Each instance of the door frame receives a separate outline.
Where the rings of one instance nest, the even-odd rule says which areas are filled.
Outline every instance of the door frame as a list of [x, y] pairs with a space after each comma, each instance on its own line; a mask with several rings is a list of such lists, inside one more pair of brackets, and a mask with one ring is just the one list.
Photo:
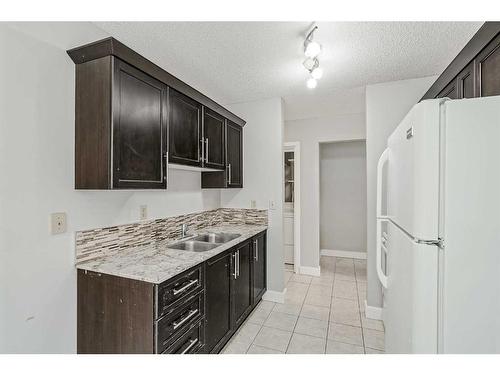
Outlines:
[[[294, 202], [293, 207], [294, 205], [294, 273], [300, 274], [301, 252], [300, 234], [301, 226], [301, 213], [300, 190], [301, 179], [300, 168], [301, 161], [300, 146], [300, 142], [284, 142], [283, 147], [283, 157], [285, 152], [294, 152]], [[283, 158], [282, 168], [282, 185], [284, 188], [284, 160]]]

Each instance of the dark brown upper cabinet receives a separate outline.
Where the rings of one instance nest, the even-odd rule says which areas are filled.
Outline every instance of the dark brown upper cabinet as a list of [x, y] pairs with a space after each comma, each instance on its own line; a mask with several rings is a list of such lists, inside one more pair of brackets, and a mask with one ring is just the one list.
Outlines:
[[500, 95], [500, 22], [486, 22], [483, 25], [424, 95], [422, 99], [426, 99], [446, 97], [453, 99], [458, 99]]
[[202, 106], [198, 103], [190, 98], [174, 90], [170, 90], [169, 97], [169, 162], [186, 165], [201, 167], [203, 163], [203, 158], [202, 151], [203, 147], [202, 130]]
[[457, 78], [457, 84], [458, 98], [462, 99], [463, 98], [471, 98], [475, 97], [475, 62], [473, 61], [460, 72]]
[[452, 99], [456, 99], [458, 98], [457, 93], [456, 81], [452, 81], [449, 85], [444, 88], [438, 95], [437, 97], [440, 98], [446, 97]]
[[480, 97], [489, 96], [500, 95], [500, 33], [495, 39], [490, 42], [478, 56], [476, 59], [476, 78], [477, 82], [476, 89], [476, 96]]
[[227, 174], [227, 187], [234, 188], [241, 188], [243, 185], [242, 178], [243, 180], [243, 157], [242, 134], [242, 128], [230, 121], [227, 121], [226, 128], [226, 148], [227, 158], [226, 162]]
[[[242, 187], [242, 156], [235, 151], [242, 148], [241, 134], [245, 121], [209, 98], [113, 38], [108, 38], [66, 51], [76, 65], [75, 136], [75, 189], [164, 189], [167, 185], [167, 175], [168, 162], [220, 171], [211, 187]], [[226, 122], [235, 128], [228, 134]], [[237, 144], [227, 146], [228, 138]], [[231, 155], [226, 157], [228, 149]]]
[[203, 119], [203, 131], [204, 153], [204, 166], [208, 168], [221, 169], [225, 169], [225, 121], [224, 117], [205, 107]]
[[105, 57], [77, 65], [76, 70], [75, 162], [75, 189], [140, 189], [145, 188], [162, 189], [166, 188], [167, 116], [166, 118], [167, 86], [155, 79], [114, 57]]
[[121, 61], [115, 58], [114, 71], [113, 94], [113, 188], [166, 188], [166, 178], [167, 126], [166, 109], [167, 87], [162, 83]]
[[227, 119], [224, 128], [225, 156], [225, 167], [224, 171], [218, 172], [202, 172], [202, 188], [243, 188], [243, 145], [242, 134], [243, 128], [228, 120]]

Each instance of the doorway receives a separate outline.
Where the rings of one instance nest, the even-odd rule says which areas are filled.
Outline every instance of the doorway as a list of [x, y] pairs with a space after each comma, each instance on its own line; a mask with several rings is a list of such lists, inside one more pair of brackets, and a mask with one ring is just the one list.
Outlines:
[[321, 255], [361, 259], [366, 259], [366, 240], [367, 232], [366, 225], [367, 205], [366, 182], [366, 144], [364, 140], [353, 140], [340, 142], [320, 143], [320, 243]]
[[283, 212], [284, 243], [283, 247], [284, 261], [285, 269], [292, 270], [296, 273], [299, 273], [300, 265], [300, 142], [288, 142], [284, 144], [283, 153], [283, 187], [284, 191]]

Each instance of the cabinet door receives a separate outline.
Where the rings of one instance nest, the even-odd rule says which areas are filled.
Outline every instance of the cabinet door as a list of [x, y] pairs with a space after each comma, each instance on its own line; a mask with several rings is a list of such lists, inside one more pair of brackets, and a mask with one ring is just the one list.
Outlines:
[[202, 166], [201, 143], [201, 105], [188, 97], [170, 88], [169, 93], [169, 161], [172, 163], [194, 166]]
[[232, 323], [231, 314], [232, 309], [231, 302], [231, 281], [232, 277], [231, 268], [233, 253], [229, 252], [213, 260], [208, 260], [206, 263], [205, 276], [206, 274], [205, 285], [205, 298], [206, 302], [205, 313], [205, 353], [217, 352], [221, 349], [231, 334]]
[[204, 165], [209, 168], [224, 169], [225, 167], [225, 136], [224, 132], [225, 124], [225, 118], [207, 108], [204, 108], [204, 130], [203, 134], [204, 138]]
[[491, 41], [476, 58], [476, 88], [478, 97], [500, 95], [500, 35], [499, 35]]
[[238, 327], [252, 309], [253, 301], [252, 291], [253, 291], [251, 267], [252, 261], [252, 242], [248, 241], [236, 249], [233, 253], [235, 268], [235, 276], [233, 279], [233, 318], [234, 326]]
[[227, 187], [242, 188], [242, 173], [243, 175], [242, 166], [242, 128], [228, 120], [226, 126], [226, 139], [227, 161]]
[[457, 99], [458, 97], [458, 93], [456, 83], [456, 79], [453, 79], [437, 96], [437, 98], [441, 98], [446, 97], [452, 99]]
[[474, 69], [475, 65], [473, 60], [469, 65], [460, 72], [457, 78], [458, 97], [459, 99], [466, 98], [475, 98], [475, 73]]
[[113, 116], [113, 188], [166, 188], [166, 99], [167, 89], [164, 84], [119, 60], [114, 59]]
[[261, 300], [262, 296], [266, 290], [266, 237], [265, 233], [263, 233], [254, 238], [253, 243], [253, 294], [254, 306]]

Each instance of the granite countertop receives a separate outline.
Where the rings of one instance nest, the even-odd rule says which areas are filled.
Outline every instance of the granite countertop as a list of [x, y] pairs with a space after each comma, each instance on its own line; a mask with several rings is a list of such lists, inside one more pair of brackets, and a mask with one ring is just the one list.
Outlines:
[[82, 262], [76, 265], [77, 269], [85, 270], [143, 281], [157, 284], [169, 279], [198, 264], [242, 242], [267, 229], [267, 226], [259, 225], [237, 225], [223, 224], [218, 226], [207, 227], [197, 231], [190, 231], [188, 235], [197, 235], [212, 232], [237, 233], [242, 235], [209, 251], [201, 252], [196, 252], [172, 249], [167, 247], [181, 240], [150, 244], [122, 250], [115, 254]]

